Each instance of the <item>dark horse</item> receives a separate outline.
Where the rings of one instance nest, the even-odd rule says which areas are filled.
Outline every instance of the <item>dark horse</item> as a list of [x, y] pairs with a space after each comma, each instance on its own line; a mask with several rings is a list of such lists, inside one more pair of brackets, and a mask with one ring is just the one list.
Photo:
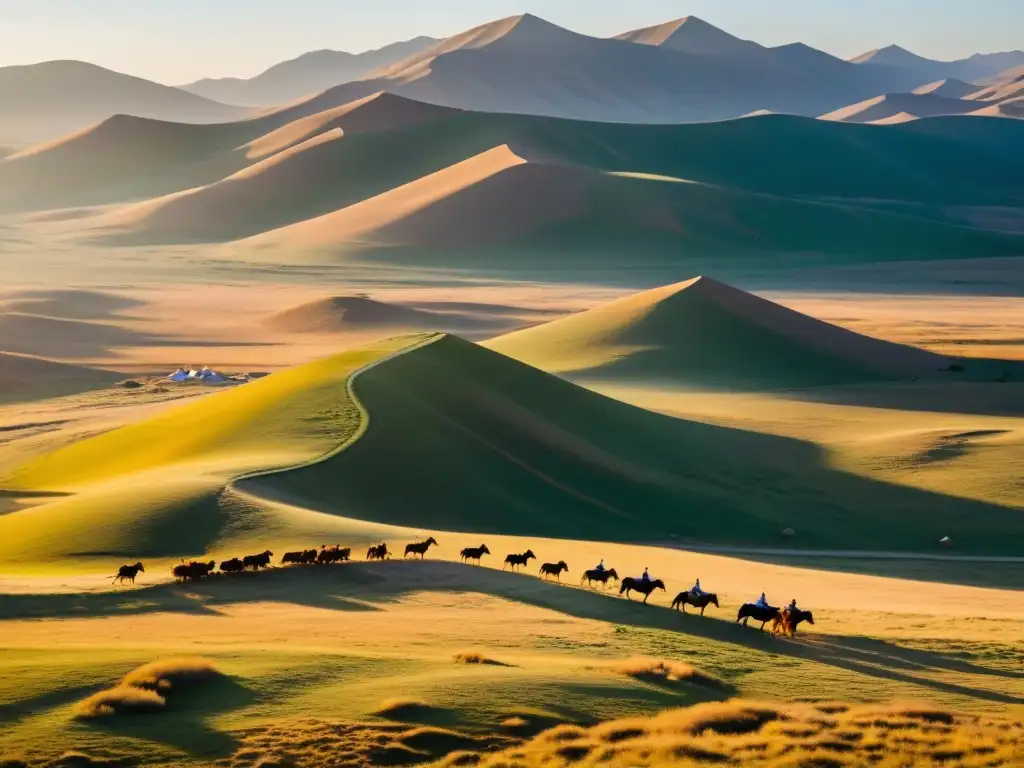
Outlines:
[[663, 581], [659, 579], [647, 581], [630, 577], [625, 577], [621, 582], [619, 595], [625, 594], [631, 601], [630, 591], [636, 591], [645, 595], [644, 601], [645, 605], [651, 593], [656, 589], [660, 589], [664, 592], [666, 588]]
[[559, 582], [561, 572], [568, 572], [569, 568], [564, 560], [555, 564], [553, 563], [543, 563], [540, 568], [540, 573], [542, 577], [547, 577], [554, 576]]
[[609, 579], [619, 580], [617, 572], [613, 569], [604, 569], [600, 570], [594, 569], [585, 571], [581, 579], [581, 586], [585, 580], [588, 582], [588, 586], [592, 586], [595, 581], [607, 586]]
[[472, 548], [466, 548], [462, 549], [460, 554], [461, 560], [466, 561], [475, 560], [479, 566], [482, 555], [491, 554], [486, 545], [482, 544], [480, 547]]
[[780, 608], [770, 606], [767, 608], [762, 608], [754, 604], [747, 603], [741, 606], [738, 613], [737, 622], [742, 622], [746, 627], [749, 618], [753, 618], [757, 621], [762, 621], [760, 629], [763, 632], [765, 624], [769, 621], [777, 620], [781, 617]]
[[685, 612], [685, 605], [689, 604], [700, 609], [700, 615], [704, 615], [705, 610], [708, 605], [712, 604], [716, 607], [720, 607], [717, 594], [713, 593], [704, 593], [698, 596], [693, 595], [688, 591], [683, 591], [676, 596], [672, 603], [672, 608]]
[[143, 563], [138, 562], [133, 565], [122, 565], [119, 569], [117, 574], [112, 577], [112, 583], [127, 580], [134, 584], [137, 574], [145, 571]]
[[521, 554], [508, 554], [505, 559], [503, 567], [503, 571], [506, 565], [511, 565], [513, 570], [519, 567], [527, 565], [529, 560], [537, 557], [529, 548], [527, 551]]
[[404, 556], [406, 557], [411, 553], [420, 555], [421, 559], [423, 559], [426, 551], [433, 545], [437, 547], [438, 543], [434, 537], [430, 537], [425, 541], [416, 543], [406, 544]]
[[382, 543], [382, 544], [369, 547], [366, 557], [367, 560], [380, 560], [382, 561], [390, 555], [386, 543]]
[[813, 612], [799, 609], [793, 609], [787, 608], [782, 611], [780, 616], [774, 620], [772, 628], [772, 634], [776, 635], [781, 632], [785, 632], [791, 637], [795, 637], [796, 631], [800, 623], [805, 622], [814, 625]]

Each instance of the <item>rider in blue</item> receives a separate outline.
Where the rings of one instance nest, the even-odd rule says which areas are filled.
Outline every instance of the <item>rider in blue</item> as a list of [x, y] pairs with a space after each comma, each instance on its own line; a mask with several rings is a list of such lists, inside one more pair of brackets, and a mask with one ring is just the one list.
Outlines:
[[604, 573], [605, 569], [603, 558], [595, 568], [594, 570], [600, 573]]
[[768, 608], [770, 607], [766, 599], [766, 595], [763, 591], [761, 595], [755, 604], [756, 607], [761, 608]]
[[695, 583], [695, 584], [689, 591], [692, 596], [697, 597], [703, 596], [705, 593], [701, 587], [699, 577]]
[[649, 574], [648, 568], [646, 566], [641, 579], [643, 582], [648, 583], [651, 581]]

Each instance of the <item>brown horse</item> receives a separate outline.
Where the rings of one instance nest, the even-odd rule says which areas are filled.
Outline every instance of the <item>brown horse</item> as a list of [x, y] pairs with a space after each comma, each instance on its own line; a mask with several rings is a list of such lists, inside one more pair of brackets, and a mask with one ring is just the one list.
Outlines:
[[128, 580], [133, 584], [138, 573], [145, 571], [143, 563], [138, 562], [133, 565], [122, 565], [116, 575], [112, 577], [112, 583], [119, 582], [123, 583], [124, 580]]
[[188, 565], [183, 562], [172, 569], [172, 575], [179, 581], [198, 580], [210, 574], [217, 565], [214, 561], [203, 563], [195, 561], [191, 561]]
[[386, 543], [380, 543], [382, 544], [369, 547], [366, 557], [367, 560], [378, 560], [382, 561], [390, 555]]
[[521, 554], [508, 554], [505, 559], [503, 566], [503, 571], [507, 565], [511, 565], [512, 570], [527, 565], [529, 560], [537, 557], [529, 548], [527, 551]]
[[407, 544], [405, 548], [404, 557], [407, 557], [410, 553], [419, 555], [423, 559], [426, 551], [432, 546], [436, 546], [439, 544], [434, 537], [430, 537], [426, 541]]
[[800, 623], [806, 622], [812, 625], [815, 624], [812, 611], [804, 611], [799, 608], [795, 609], [785, 608], [778, 618], [774, 619], [771, 631], [772, 635], [777, 635], [781, 633], [787, 633], [791, 638], [795, 637], [796, 631]]
[[569, 568], [564, 560], [557, 563], [545, 563], [540, 566], [540, 573], [543, 579], [553, 576], [560, 582], [560, 576], [561, 572], [568, 572]]
[[636, 591], [645, 595], [644, 601], [645, 605], [651, 593], [656, 589], [666, 590], [665, 586], [663, 581], [659, 579], [647, 581], [630, 577], [625, 577], [621, 582], [619, 595], [625, 593], [627, 598], [631, 600], [630, 591]]
[[475, 560], [478, 566], [483, 555], [487, 555], [491, 554], [490, 551], [484, 543], [479, 547], [468, 547], [461, 550], [460, 555], [461, 560], [467, 562], [471, 560]]
[[688, 591], [683, 591], [676, 596], [672, 603], [672, 607], [685, 613], [685, 606], [688, 604], [700, 609], [700, 615], [703, 616], [706, 608], [710, 603], [716, 607], [720, 607], [717, 594], [713, 593], [704, 593], [700, 595], [693, 595]]
[[746, 603], [738, 610], [737, 623], [742, 622], [745, 628], [750, 617], [758, 621], [762, 621], [760, 631], [764, 631], [765, 624], [769, 621], [773, 621], [780, 618], [781, 613], [779, 608], [770, 606], [765, 609], [754, 604]]
[[600, 570], [595, 569], [585, 571], [581, 579], [581, 586], [585, 580], [588, 582], [588, 586], [592, 586], [595, 581], [600, 583], [606, 587], [610, 579], [619, 580], [619, 577], [615, 569], [604, 569]]

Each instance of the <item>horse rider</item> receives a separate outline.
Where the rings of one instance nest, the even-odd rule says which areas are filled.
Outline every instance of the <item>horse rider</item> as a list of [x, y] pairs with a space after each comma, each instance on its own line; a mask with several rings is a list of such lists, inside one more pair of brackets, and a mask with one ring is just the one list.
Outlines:
[[603, 573], [605, 570], [604, 562], [602, 558], [601, 560], [597, 565], [594, 570], [599, 573]]
[[649, 571], [647, 567], [645, 567], [642, 577], [641, 576], [641, 581], [645, 583], [650, 583], [651, 580], [649, 575]]
[[796, 613], [799, 609], [797, 605], [797, 602], [795, 598], [793, 598], [788, 606], [786, 610], [791, 613]]
[[697, 578], [694, 586], [689, 591], [691, 596], [696, 597], [700, 597], [706, 594], [701, 587], [699, 578]]
[[766, 609], [770, 607], [767, 601], [765, 592], [762, 592], [761, 595], [755, 603], [755, 607]]

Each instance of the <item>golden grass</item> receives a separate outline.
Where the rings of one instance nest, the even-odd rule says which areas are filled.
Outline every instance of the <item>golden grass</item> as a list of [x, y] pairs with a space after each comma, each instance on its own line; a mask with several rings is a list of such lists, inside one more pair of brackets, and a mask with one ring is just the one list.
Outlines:
[[394, 697], [382, 701], [378, 709], [374, 712], [377, 716], [398, 719], [419, 716], [431, 709], [428, 703], [420, 699], [404, 697]]
[[464, 754], [451, 755], [439, 764], [447, 766], [477, 764], [484, 768], [531, 768], [535, 766], [658, 766], [662, 765], [699, 766], [714, 764], [742, 765], [754, 768], [841, 768], [872, 765], [884, 768], [950, 766], [974, 768], [1020, 764], [1024, 757], [1024, 722], [959, 714], [922, 704], [841, 705], [833, 702], [818, 705], [734, 700], [667, 711], [652, 717], [637, 717], [603, 723], [593, 727], [559, 726], [513, 748], [474, 760]]
[[150, 713], [162, 711], [166, 705], [166, 699], [154, 690], [121, 685], [115, 688], [101, 691], [81, 701], [75, 708], [76, 717], [83, 719], [91, 719], [116, 715]]
[[687, 682], [710, 687], [721, 687], [725, 684], [714, 676], [687, 663], [641, 656], [637, 656], [612, 664], [611, 668], [618, 673], [641, 680], [663, 681], [672, 683]]
[[162, 659], [145, 664], [129, 672], [116, 687], [96, 693], [82, 701], [75, 707], [76, 717], [83, 719], [91, 719], [116, 715], [153, 713], [163, 711], [167, 703], [167, 697], [179, 692], [191, 685], [204, 683], [219, 677], [220, 673], [212, 662], [201, 657], [187, 656]]
[[165, 692], [172, 690], [176, 686], [206, 681], [221, 674], [210, 660], [196, 656], [182, 656], [157, 660], [141, 666], [127, 674], [121, 681], [122, 686], [157, 690]]

